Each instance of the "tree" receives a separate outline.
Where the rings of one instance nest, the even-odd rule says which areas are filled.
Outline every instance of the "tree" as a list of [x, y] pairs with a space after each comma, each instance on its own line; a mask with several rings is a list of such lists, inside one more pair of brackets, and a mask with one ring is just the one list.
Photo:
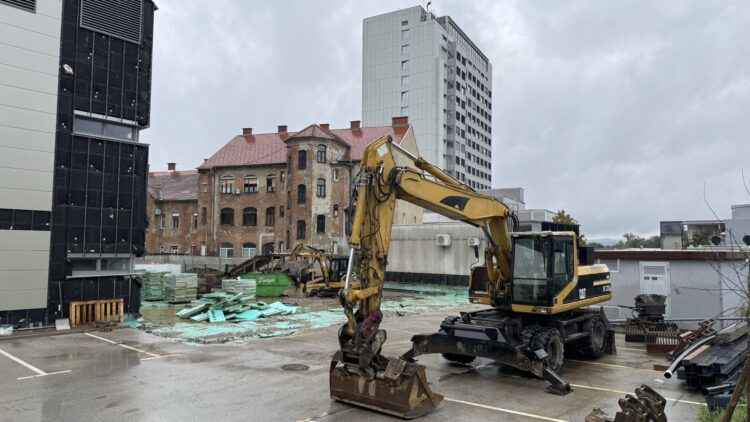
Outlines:
[[689, 242], [688, 241], [688, 246], [701, 246], [710, 245], [711, 232], [703, 230], [693, 233], [691, 238]]
[[556, 214], [554, 215], [552, 220], [554, 223], [573, 224], [577, 224], [577, 220], [573, 218], [570, 214], [566, 213], [565, 210], [558, 210]]
[[661, 243], [661, 239], [659, 235], [654, 235], [647, 238], [631, 233], [623, 234], [624, 241], [622, 240], [616, 243], [613, 247], [616, 249], [641, 248], [659, 248]]

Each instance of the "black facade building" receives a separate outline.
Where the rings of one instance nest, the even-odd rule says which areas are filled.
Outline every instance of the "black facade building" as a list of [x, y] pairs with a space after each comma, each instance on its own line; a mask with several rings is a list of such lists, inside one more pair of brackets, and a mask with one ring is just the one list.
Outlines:
[[69, 301], [114, 298], [124, 298], [126, 313], [138, 313], [140, 305], [140, 285], [132, 275], [133, 258], [144, 253], [146, 218], [146, 187], [148, 171], [148, 146], [138, 142], [139, 131], [148, 128], [150, 122], [151, 76], [155, 3], [150, 0], [62, 0], [58, 86], [50, 231], [49, 270], [46, 309], [29, 309], [0, 312], [0, 319], [14, 323], [24, 319], [34, 322], [54, 323], [54, 319], [68, 317]]

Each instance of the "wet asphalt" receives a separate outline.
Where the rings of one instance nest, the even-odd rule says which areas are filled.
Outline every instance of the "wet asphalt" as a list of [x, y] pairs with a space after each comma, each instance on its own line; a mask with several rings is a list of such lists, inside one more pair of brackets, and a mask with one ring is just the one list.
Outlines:
[[[28, 338], [12, 338], [0, 341], [0, 421], [75, 421], [98, 420], [174, 421], [214, 420], [243, 421], [382, 421], [398, 419], [330, 400], [328, 390], [328, 372], [330, 357], [336, 349], [337, 326], [300, 332], [284, 337], [234, 341], [229, 343], [194, 346], [131, 329]], [[564, 397], [546, 394], [544, 381], [505, 371], [484, 359], [467, 366], [449, 364], [439, 356], [421, 356], [419, 362], [425, 365], [432, 390], [447, 397], [437, 409], [421, 421], [526, 421], [549, 420], [580, 421], [596, 406], [613, 415], [618, 409], [617, 400], [645, 382], [670, 400], [666, 410], [670, 421], [694, 421], [703, 396], [685, 390], [682, 382], [676, 379], [666, 380], [652, 367], [665, 361], [645, 354], [642, 344], [626, 343], [617, 335], [618, 354], [594, 362], [566, 361], [561, 373], [573, 386], [574, 392]], [[444, 311], [416, 316], [384, 319], [383, 326], [388, 332], [385, 355], [399, 355], [408, 349], [411, 335], [434, 331], [445, 316], [458, 311]]]

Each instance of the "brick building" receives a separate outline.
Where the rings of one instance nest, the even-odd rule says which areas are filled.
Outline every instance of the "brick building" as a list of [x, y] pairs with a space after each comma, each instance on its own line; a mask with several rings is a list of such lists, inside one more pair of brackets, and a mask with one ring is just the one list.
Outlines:
[[168, 172], [149, 172], [147, 212], [149, 221], [146, 238], [146, 249], [148, 253], [199, 254], [199, 250], [195, 249], [199, 244], [200, 234], [198, 230], [198, 215], [197, 192], [198, 174], [197, 170], [177, 171], [175, 163], [168, 163]]
[[[391, 126], [361, 127], [360, 121], [352, 121], [348, 129], [330, 129], [327, 124], [312, 124], [297, 132], [289, 132], [286, 126], [279, 126], [276, 133], [253, 134], [252, 128], [245, 128], [198, 168], [197, 173], [176, 171], [151, 174], [149, 178], [149, 217], [152, 223], [147, 233], [147, 254], [170, 252], [231, 257], [250, 257], [256, 254], [287, 250], [297, 243], [304, 243], [336, 253], [341, 253], [346, 242], [344, 231], [344, 211], [349, 205], [352, 180], [356, 175], [363, 150], [372, 141], [383, 135], [391, 135], [395, 143], [417, 154], [416, 140], [406, 117], [393, 118]], [[422, 209], [411, 204], [399, 202], [396, 209], [396, 223], [421, 224]], [[396, 157], [400, 165], [410, 165], [409, 161], [402, 157]], [[179, 221], [174, 229], [172, 221], [176, 217]], [[192, 177], [198, 177], [193, 186]]]

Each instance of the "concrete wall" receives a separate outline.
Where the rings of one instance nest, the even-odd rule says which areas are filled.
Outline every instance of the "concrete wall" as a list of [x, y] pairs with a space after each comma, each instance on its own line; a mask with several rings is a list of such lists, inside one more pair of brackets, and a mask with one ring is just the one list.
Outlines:
[[182, 266], [182, 271], [188, 270], [195, 267], [204, 268], [204, 267], [222, 271], [244, 262], [248, 258], [222, 258], [215, 256], [201, 256], [179, 255], [172, 255], [167, 254], [163, 255], [149, 255], [133, 259], [136, 266], [144, 264], [178, 264]]
[[[393, 228], [390, 248], [388, 256], [388, 271], [394, 281], [429, 282], [465, 285], [468, 279], [468, 274], [472, 265], [482, 260], [482, 251], [485, 245], [484, 235], [480, 229], [458, 222], [415, 225], [395, 225]], [[468, 238], [480, 238], [480, 260], [475, 257], [473, 247], [468, 246]], [[450, 246], [437, 246], [436, 237], [440, 234], [450, 236], [451, 240]], [[442, 277], [448, 275], [457, 277]]]
[[[35, 13], [0, 3], [0, 208], [7, 209], [50, 211], [52, 203], [53, 165], [54, 154], [62, 5], [61, 0], [37, 1]], [[47, 304], [47, 290], [50, 238], [50, 231], [0, 230], [0, 311], [20, 309], [44, 308]]]
[[732, 205], [732, 218], [727, 220], [726, 221], [726, 244], [735, 248], [745, 246], [743, 239], [743, 237], [750, 234], [750, 204], [746, 204], [742, 205]]

